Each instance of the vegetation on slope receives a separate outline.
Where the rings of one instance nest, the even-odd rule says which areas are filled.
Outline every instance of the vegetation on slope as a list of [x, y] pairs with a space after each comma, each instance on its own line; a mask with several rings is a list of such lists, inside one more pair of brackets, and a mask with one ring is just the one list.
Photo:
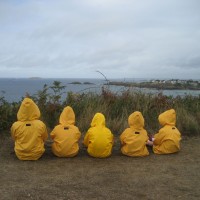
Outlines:
[[[120, 134], [128, 126], [127, 121], [129, 115], [135, 111], [140, 111], [143, 115], [145, 119], [145, 127], [150, 134], [156, 133], [160, 127], [159, 128], [158, 118], [159, 114], [168, 109], [174, 108], [177, 113], [177, 127], [183, 135], [193, 136], [194, 135], [200, 135], [200, 96], [193, 96], [187, 95], [183, 97], [177, 96], [178, 97], [166, 96], [161, 93], [157, 94], [147, 94], [140, 92], [131, 92], [129, 89], [125, 90], [119, 94], [110, 91], [108, 86], [103, 86], [100, 94], [92, 93], [77, 93], [69, 92], [63, 101], [61, 97], [65, 92], [65, 86], [62, 86], [62, 83], [58, 81], [54, 81], [53, 85], [50, 86], [46, 85], [34, 95], [28, 95], [36, 102], [40, 109], [42, 117], [42, 119], [50, 130], [57, 124], [61, 112], [64, 107], [68, 105], [74, 109], [76, 116], [76, 125], [78, 126], [82, 133], [86, 132], [89, 127], [93, 117], [96, 112], [101, 112], [105, 115], [107, 126], [111, 129], [114, 134]], [[22, 101], [16, 102], [8, 103], [3, 96], [0, 99], [0, 131], [5, 130], [9, 130], [13, 122], [16, 121], [17, 112]]]

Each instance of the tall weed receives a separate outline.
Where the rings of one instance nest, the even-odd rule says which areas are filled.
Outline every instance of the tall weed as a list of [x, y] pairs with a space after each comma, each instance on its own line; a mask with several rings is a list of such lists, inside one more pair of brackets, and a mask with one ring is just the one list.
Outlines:
[[[153, 94], [147, 94], [140, 92], [132, 92], [128, 90], [125, 90], [120, 93], [115, 93], [110, 91], [109, 87], [102, 87], [102, 90], [100, 94], [92, 93], [77, 93], [69, 92], [63, 100], [62, 96], [65, 95], [65, 86], [62, 85], [61, 82], [55, 81], [52, 86], [44, 85], [43, 89], [38, 91], [35, 95], [31, 96], [39, 107], [42, 115], [42, 119], [46, 124], [50, 131], [56, 125], [58, 124], [59, 117], [64, 107], [68, 105], [72, 107], [76, 115], [76, 125], [78, 126], [82, 133], [85, 133], [90, 126], [91, 121], [96, 112], [100, 112], [104, 114], [106, 118], [106, 125], [111, 129], [114, 134], [121, 134], [124, 129], [128, 127], [128, 116], [135, 111], [140, 111], [143, 115], [145, 119], [145, 127], [150, 134], [156, 133], [160, 127], [158, 121], [158, 115], [168, 109], [174, 108], [177, 113], [177, 127], [183, 135], [193, 136], [194, 135], [200, 135], [200, 96], [193, 96], [187, 95], [183, 97], [177, 96], [179, 97], [166, 96], [161, 93], [155, 95]], [[16, 117], [21, 101], [19, 102], [8, 103], [2, 95], [0, 98], [0, 130], [9, 130], [13, 122], [17, 120]]]

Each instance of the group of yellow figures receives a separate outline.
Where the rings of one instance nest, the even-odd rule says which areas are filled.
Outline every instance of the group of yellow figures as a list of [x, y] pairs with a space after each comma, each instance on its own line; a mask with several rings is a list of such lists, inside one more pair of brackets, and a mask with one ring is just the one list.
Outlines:
[[[120, 135], [121, 147], [121, 152], [125, 155], [133, 157], [137, 156], [145, 156], [149, 155], [147, 145], [153, 146], [153, 152], [157, 154], [166, 154], [178, 152], [180, 149], [181, 134], [175, 126], [176, 122], [176, 114], [174, 108], [165, 112], [160, 114], [158, 119], [163, 128], [160, 129], [158, 133], [153, 136], [152, 141], [148, 136], [147, 132], [144, 128], [144, 119], [141, 113], [137, 111], [131, 114], [128, 119], [129, 128], [125, 129], [123, 133]], [[43, 122], [39, 120], [40, 116], [40, 111], [37, 105], [29, 98], [25, 98], [22, 103], [17, 114], [18, 121], [13, 124], [11, 128], [11, 135], [15, 142], [15, 152], [17, 157], [21, 160], [37, 160], [42, 156], [45, 150], [44, 145], [48, 137], [46, 126]], [[54, 128], [50, 134], [53, 141], [52, 146], [52, 150], [53, 154], [59, 157], [73, 157], [77, 155], [79, 150], [79, 142], [81, 135], [79, 129], [75, 125], [75, 115], [73, 110], [69, 105], [63, 109], [59, 119], [59, 124]], [[90, 156], [100, 158], [104, 158], [111, 155], [114, 142], [114, 137], [111, 131], [106, 127], [104, 114], [100, 113], [96, 113], [92, 119], [91, 126], [85, 135], [83, 143], [87, 147], [87, 151]]]

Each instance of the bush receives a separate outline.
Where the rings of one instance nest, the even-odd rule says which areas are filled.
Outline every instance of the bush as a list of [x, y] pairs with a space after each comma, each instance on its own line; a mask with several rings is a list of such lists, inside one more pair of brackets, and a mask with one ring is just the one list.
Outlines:
[[[166, 96], [161, 93], [156, 95], [139, 92], [130, 92], [129, 90], [125, 90], [118, 94], [110, 91], [108, 87], [106, 88], [102, 87], [102, 90], [100, 94], [92, 93], [81, 93], [83, 94], [69, 92], [64, 100], [62, 100], [62, 95], [63, 97], [65, 86], [61, 86], [61, 82], [55, 81], [52, 86], [44, 85], [43, 89], [39, 91], [31, 97], [39, 107], [42, 115], [42, 119], [50, 130], [56, 125], [58, 124], [59, 117], [64, 107], [68, 105], [72, 107], [76, 115], [76, 125], [78, 126], [82, 133], [85, 133], [89, 127], [93, 117], [96, 112], [100, 112], [104, 114], [106, 118], [106, 125], [111, 129], [114, 134], [121, 134], [124, 129], [128, 126], [127, 120], [129, 115], [136, 110], [141, 112], [145, 119], [145, 127], [150, 135], [155, 133], [159, 130], [158, 115], [168, 109], [174, 108], [177, 113], [177, 127], [183, 135], [193, 136], [196, 135], [200, 135], [200, 96], [193, 96], [187, 95], [183, 97], [176, 97]], [[13, 122], [16, 121], [16, 117], [21, 101], [19, 102], [8, 103], [3, 97], [0, 97], [0, 130], [9, 130]]]

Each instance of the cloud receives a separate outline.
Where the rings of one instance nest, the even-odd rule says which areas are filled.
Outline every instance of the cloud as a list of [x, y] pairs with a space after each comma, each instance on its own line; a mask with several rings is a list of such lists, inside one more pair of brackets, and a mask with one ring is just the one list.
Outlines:
[[[63, 1], [42, 0], [16, 1], [0, 1], [0, 39], [0, 68], [1, 76], [29, 76], [33, 73], [37, 76], [43, 75], [47, 77], [55, 76], [60, 77], [69, 75], [73, 77], [89, 77], [94, 76], [98, 77], [100, 75], [93, 73], [97, 70], [104, 72], [107, 76], [112, 78], [127, 77], [167, 77], [172, 76], [172, 72], [179, 78], [196, 78], [200, 70], [200, 46], [199, 42], [200, 34], [200, 17], [199, 10], [200, 4], [198, 0], [170, 0], [166, 1], [154, 0], [144, 0], [140, 1], [132, 0], [113, 0], [107, 1], [103, 0]], [[41, 71], [45, 69], [49, 69], [42, 74]], [[21, 69], [21, 74], [16, 72]]]

